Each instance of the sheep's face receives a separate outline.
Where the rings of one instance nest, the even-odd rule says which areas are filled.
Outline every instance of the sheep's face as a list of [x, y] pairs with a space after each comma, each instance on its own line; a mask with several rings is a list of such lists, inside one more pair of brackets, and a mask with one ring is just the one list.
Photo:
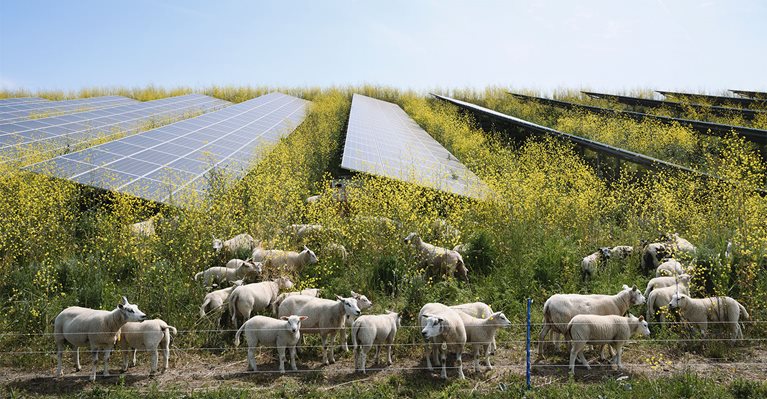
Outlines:
[[337, 299], [343, 302], [345, 315], [350, 316], [358, 316], [362, 313], [357, 303], [357, 300], [353, 298], [344, 298], [337, 295]]
[[358, 307], [362, 310], [372, 307], [373, 303], [364, 295], [362, 295], [353, 291], [351, 291], [352, 298], [356, 299], [357, 301]]
[[623, 291], [630, 291], [630, 305], [640, 305], [645, 303], [646, 299], [642, 294], [640, 290], [638, 290], [636, 286], [630, 287], [623, 285]]
[[644, 318], [644, 316], [640, 316], [638, 320], [639, 322], [639, 328], [638, 330], [641, 335], [645, 336], [649, 336], [650, 334], [648, 323]]
[[258, 262], [246, 262], [242, 264], [248, 271], [250, 273], [261, 274], [262, 272], [262, 263]]
[[284, 290], [288, 290], [292, 289], [294, 285], [292, 281], [288, 278], [281, 277], [275, 280], [275, 282], [277, 282], [280, 289]]
[[302, 316], [292, 315], [290, 316], [282, 316], [281, 319], [287, 321], [287, 330], [293, 334], [297, 334], [300, 329], [300, 325], [301, 321], [307, 319], [307, 316]]
[[427, 315], [422, 315], [425, 319], [425, 323], [423, 328], [421, 331], [422, 336], [427, 340], [438, 336], [442, 333], [443, 329], [446, 324], [445, 319], [440, 317]]
[[680, 274], [682, 275], [678, 275], [677, 279], [679, 284], [685, 284], [685, 285], [689, 284], [691, 280], [691, 276], [688, 274]]
[[503, 312], [495, 312], [490, 316], [490, 320], [492, 320], [493, 321], [495, 325], [500, 325], [502, 329], [503, 328], [507, 328], [511, 326], [511, 322], [510, 321], [505, 315]]
[[309, 259], [309, 264], [314, 264], [318, 263], [318, 258], [314, 252], [307, 247], [305, 246], [303, 251], [301, 252], [304, 253], [308, 253]]
[[126, 297], [123, 297], [123, 302], [117, 305], [121, 312], [124, 318], [129, 322], [140, 322], [146, 320], [146, 314], [139, 309], [137, 305], [131, 304], [128, 301]]
[[407, 243], [411, 243], [414, 239], [418, 237], [418, 234], [414, 232], [411, 232], [405, 239], [404, 237], [404, 242]]
[[686, 300], [686, 295], [677, 293], [673, 295], [669, 305], [670, 308], [679, 308], [684, 300]]
[[598, 252], [601, 253], [601, 257], [605, 260], [610, 258], [611, 257], [610, 248], [606, 247], [601, 247], [603, 248], [599, 248]]
[[223, 241], [219, 239], [214, 239], [212, 243], [212, 244], [214, 251], [219, 252], [220, 252], [223, 247]]

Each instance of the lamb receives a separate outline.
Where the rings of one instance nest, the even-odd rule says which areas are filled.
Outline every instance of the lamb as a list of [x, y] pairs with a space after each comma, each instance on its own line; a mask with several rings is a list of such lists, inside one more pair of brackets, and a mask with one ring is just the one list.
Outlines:
[[[450, 306], [450, 308], [460, 311], [474, 317], [483, 319], [488, 317], [494, 313], [489, 305], [485, 303], [481, 302], [475, 302], [471, 303], [468, 303]], [[494, 336], [488, 348], [490, 354], [494, 354], [497, 346], [496, 345], [495, 337]]]
[[128, 302], [127, 298], [123, 296], [122, 301], [113, 311], [97, 310], [75, 306], [67, 308], [57, 315], [54, 321], [54, 339], [57, 346], [57, 365], [56, 376], [60, 378], [63, 374], [62, 367], [62, 355], [66, 342], [76, 349], [75, 361], [77, 370], [81, 370], [78, 347], [90, 346], [93, 359], [90, 380], [95, 381], [98, 358], [99, 352], [103, 352], [104, 362], [104, 377], [109, 376], [108, 361], [118, 336], [119, 330], [125, 323], [142, 321], [146, 319], [146, 315], [135, 305]]
[[147, 238], [155, 235], [155, 220], [163, 217], [161, 214], [157, 214], [144, 221], [136, 223], [129, 225], [129, 230], [131, 234], [137, 237], [143, 237]]
[[570, 374], [574, 374], [576, 356], [580, 359], [583, 365], [591, 369], [583, 353], [585, 345], [610, 345], [615, 354], [611, 362], [622, 368], [621, 358], [624, 345], [630, 337], [638, 333], [646, 336], [650, 335], [648, 324], [641, 315], [638, 319], [630, 314], [626, 317], [615, 315], [599, 315], [584, 314], [575, 316], [568, 324], [565, 333], [565, 337], [571, 344], [569, 365], [570, 369]]
[[715, 297], [694, 299], [684, 294], [674, 294], [668, 305], [672, 308], [679, 308], [680, 315], [685, 322], [697, 327], [702, 335], [705, 336], [708, 326], [708, 321], [722, 322], [729, 325], [732, 333], [732, 342], [734, 343], [739, 339], [743, 338], [742, 330], [738, 322], [742, 318], [749, 319], [750, 317], [744, 306], [734, 299], [730, 297]]
[[252, 278], [252, 276], [261, 274], [263, 269], [261, 263], [255, 262], [242, 262], [238, 268], [234, 269], [226, 267], [211, 267], [202, 272], [198, 272], [194, 277], [195, 281], [199, 280], [199, 277], [204, 277], [204, 285], [208, 286], [214, 281], [221, 283], [229, 283], [238, 280], [248, 278]]
[[[654, 289], [647, 298], [646, 320], [650, 321], [654, 319], [655, 311], [668, 305], [673, 295], [677, 293], [689, 295], [689, 281], [684, 282], [680, 280], [678, 284], [666, 287]], [[659, 315], [659, 320], [662, 324], [666, 322], [664, 312]]]
[[280, 373], [284, 374], [285, 350], [289, 348], [291, 359], [291, 367], [293, 371], [297, 371], [296, 360], [296, 344], [299, 342], [301, 322], [307, 319], [307, 316], [302, 316], [292, 315], [290, 316], [284, 316], [279, 319], [263, 316], [255, 316], [246, 321], [238, 330], [235, 336], [234, 346], [239, 346], [240, 342], [240, 337], [243, 333], [248, 343], [248, 356], [249, 370], [257, 371], [257, 367], [254, 355], [254, 348], [260, 344], [270, 348], [276, 347], [279, 357], [279, 369]]
[[432, 357], [436, 358], [435, 363], [441, 363], [442, 367], [441, 374], [441, 379], [447, 379], [446, 366], [446, 357], [448, 351], [455, 353], [456, 357], [455, 365], [458, 369], [459, 378], [465, 379], [462, 364], [462, 353], [467, 340], [465, 327], [459, 312], [439, 303], [428, 303], [421, 308], [418, 319], [421, 327], [421, 334], [427, 342], [426, 351], [426, 360], [428, 369], [433, 372]]
[[287, 290], [293, 288], [293, 283], [289, 278], [279, 277], [269, 281], [243, 285], [235, 288], [231, 293], [229, 297], [229, 309], [232, 321], [236, 329], [238, 315], [242, 318], [243, 322], [249, 319], [252, 313], [267, 309], [276, 299], [281, 290]]
[[544, 339], [550, 330], [554, 333], [564, 334], [568, 324], [573, 317], [580, 314], [613, 315], [623, 316], [631, 306], [645, 304], [645, 298], [636, 286], [630, 287], [624, 284], [622, 290], [614, 295], [591, 295], [569, 294], [557, 294], [552, 296], [545, 302], [543, 312], [544, 320], [539, 342], [538, 354], [539, 358], [543, 358]]
[[634, 247], [630, 246], [623, 245], [621, 246], [616, 246], [609, 248], [610, 259], [615, 259], [619, 260], [628, 258], [632, 255]]
[[434, 273], [447, 276], [452, 276], [457, 274], [457, 277], [468, 282], [468, 271], [460, 253], [458, 252], [423, 242], [418, 234], [413, 232], [408, 235], [404, 240], [407, 243], [411, 243], [419, 252], [419, 257], [422, 265], [426, 266]]
[[[347, 316], [344, 323], [345, 327], [341, 331], [341, 336], [342, 348], [345, 352], [349, 351], [348, 347], [347, 328], [352, 327], [353, 323], [355, 320], [355, 316]], [[357, 303], [360, 310], [364, 310], [372, 307], [373, 303], [366, 296], [357, 293], [352, 290], [351, 293], [351, 297], [358, 301]]]
[[387, 311], [387, 314], [377, 315], [363, 315], [354, 320], [352, 327], [352, 341], [355, 358], [355, 370], [366, 373], [366, 362], [368, 353], [374, 344], [376, 347], [375, 362], [378, 363], [381, 345], [386, 344], [388, 352], [387, 364], [392, 365], [392, 345], [395, 339], [398, 329], [401, 325], [401, 317], [397, 312]]
[[323, 363], [327, 365], [335, 362], [334, 354], [335, 338], [339, 330], [343, 330], [345, 316], [358, 316], [361, 312], [355, 299], [336, 296], [337, 301], [300, 295], [286, 297], [279, 308], [278, 313], [280, 317], [292, 314], [304, 315], [308, 316], [303, 325], [302, 334], [320, 334], [322, 341]]
[[162, 345], [164, 363], [163, 372], [168, 369], [170, 339], [172, 334], [177, 334], [177, 329], [160, 319], [154, 319], [141, 322], [129, 322], [121, 327], [119, 340], [121, 349], [123, 350], [123, 371], [127, 371], [129, 363], [129, 349], [132, 349], [132, 365], [136, 366], [136, 351], [139, 349], [151, 352], [151, 362], [150, 375], [155, 375], [158, 367], [158, 346]]
[[256, 246], [256, 241], [252, 236], [246, 233], [242, 233], [225, 241], [213, 237], [213, 248], [216, 253], [233, 258], [238, 257], [238, 254], [245, 253], [243, 252], [250, 253]]
[[471, 344], [473, 349], [473, 366], [475, 372], [479, 372], [479, 361], [481, 350], [485, 355], [486, 364], [489, 369], [493, 368], [490, 361], [491, 348], [495, 341], [495, 337], [498, 329], [510, 327], [511, 323], [503, 312], [497, 312], [490, 314], [486, 317], [479, 318], [460, 311], [458, 313], [461, 317], [464, 324], [467, 338], [467, 344]]
[[595, 252], [587, 256], [582, 259], [581, 270], [581, 276], [583, 280], [589, 280], [593, 275], [599, 268], [604, 266], [609, 258], [611, 257], [611, 253], [609, 248], [603, 247], [605, 248], [600, 248]]
[[233, 285], [227, 288], [221, 289], [207, 293], [200, 308], [200, 317], [205, 317], [206, 314], [214, 311], [222, 307], [227, 300], [232, 291], [237, 287], [243, 284], [243, 280], [237, 280], [232, 283]]
[[678, 253], [685, 254], [691, 257], [695, 255], [697, 251], [697, 248], [687, 240], [681, 237], [680, 237], [678, 233], [673, 233], [671, 236], [670, 243], [673, 249], [673, 252]]
[[656, 277], [667, 276], [675, 276], [683, 274], [687, 272], [684, 267], [681, 263], [674, 259], [668, 259], [659, 265], [656, 270]]
[[298, 241], [302, 240], [308, 236], [321, 232], [323, 230], [323, 226], [318, 224], [294, 224], [287, 227], [286, 229], [289, 233], [293, 234]]
[[309, 289], [304, 289], [300, 291], [292, 292], [286, 292], [281, 294], [273, 301], [271, 305], [272, 309], [272, 313], [276, 315], [278, 311], [280, 305], [288, 296], [297, 295], [302, 295], [315, 297], [319, 297], [320, 289], [316, 288], [307, 288]]
[[322, 195], [320, 194], [318, 195], [314, 195], [306, 198], [306, 200], [305, 200], [307, 204], [315, 204], [320, 202]]
[[643, 241], [642, 255], [640, 261], [640, 268], [643, 273], [647, 274], [650, 270], [655, 269], [659, 266], [661, 260], [670, 256], [671, 256], [672, 252], [671, 246], [661, 242], [651, 243], [647, 243]]
[[265, 250], [259, 247], [253, 251], [252, 260], [263, 263], [267, 271], [276, 271], [282, 273], [299, 273], [306, 265], [315, 264], [319, 261], [314, 252], [305, 246], [301, 252], [274, 250]]
[[325, 254], [336, 254], [341, 259], [342, 263], [345, 263], [348, 257], [348, 252], [342, 244], [331, 243], [326, 245], [323, 249]]
[[645, 291], [643, 296], [648, 297], [650, 293], [653, 289], [657, 289], [672, 286], [677, 284], [677, 282], [682, 282], [688, 285], [692, 278], [691, 275], [685, 273], [674, 276], [670, 276], [656, 277], [650, 280], [647, 285], [646, 291]]

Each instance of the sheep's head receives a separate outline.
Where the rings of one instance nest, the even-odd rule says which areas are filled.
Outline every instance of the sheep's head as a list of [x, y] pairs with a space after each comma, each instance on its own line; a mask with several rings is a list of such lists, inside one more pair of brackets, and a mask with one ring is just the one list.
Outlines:
[[220, 252], [223, 247], [223, 241], [219, 239], [214, 238], [212, 242], [212, 244], [214, 251], [219, 252]]
[[647, 322], [644, 318], [644, 316], [641, 316], [638, 318], [631, 314], [627, 315], [631, 321], [637, 323], [637, 332], [642, 335], [646, 336], [650, 336], [650, 332], [649, 327]]
[[413, 232], [411, 232], [408, 236], [404, 238], [404, 242], [406, 243], [410, 243], [414, 241], [415, 240], [419, 239], [419, 235], [417, 233]]
[[394, 311], [387, 309], [386, 312], [389, 316], [395, 319], [396, 327], [399, 328], [401, 327], [401, 318], [402, 318], [401, 314], [398, 313]]
[[353, 298], [344, 298], [337, 295], [336, 298], [343, 303], [344, 311], [347, 316], [358, 316], [362, 313], [357, 303], [357, 300]]
[[308, 253], [309, 259], [308, 263], [311, 264], [315, 264], [318, 262], [318, 258], [314, 252], [307, 247], [305, 245], [301, 253], [304, 254]]
[[645, 303], [645, 298], [641, 292], [641, 291], [637, 289], [636, 284], [632, 287], [626, 286], [628, 285], [623, 285], [623, 291], [628, 291], [630, 295], [630, 305], [640, 305]]
[[691, 275], [684, 273], [686, 274], [681, 274], [677, 276], [677, 282], [680, 284], [684, 284], [686, 285], [690, 283], [692, 278]]
[[244, 282], [241, 278], [240, 280], [236, 280], [232, 282], [232, 286], [236, 287], [244, 284]]
[[468, 274], [468, 270], [465, 265], [464, 263], [460, 262], [456, 267], [456, 273], [458, 278], [468, 283], [469, 281]]
[[358, 305], [361, 310], [363, 310], [372, 307], [373, 303], [364, 295], [362, 295], [353, 291], [351, 291], [351, 297], [357, 300]]
[[300, 322], [308, 318], [307, 316], [302, 316], [293, 315], [289, 316], [282, 316], [281, 319], [287, 321], [287, 330], [294, 334], [299, 332], [300, 326]]
[[503, 312], [494, 312], [489, 316], [489, 320], [493, 322], [492, 324], [497, 325], [498, 325], [502, 328], [507, 328], [511, 326], [511, 322]]
[[422, 336], [426, 339], [433, 338], [439, 336], [447, 325], [445, 319], [441, 317], [425, 314], [421, 317], [425, 318], [423, 330], [422, 328], [421, 332]]
[[611, 255], [609, 247], [600, 247], [602, 248], [598, 248], [598, 252], [601, 253], [601, 257], [605, 260], [610, 258]]
[[678, 308], [682, 307], [682, 304], [688, 299], [687, 295], [683, 294], [675, 293], [672, 297], [670, 302], [669, 305], [670, 308]]
[[127, 321], [132, 322], [140, 322], [146, 320], [146, 314], [139, 309], [137, 305], [130, 304], [125, 296], [122, 297], [122, 303], [118, 304], [118, 308], [121, 312], [123, 316]]
[[273, 281], [277, 283], [280, 290], [288, 290], [292, 289], [294, 285], [292, 281], [288, 278], [284, 277], [280, 277], [273, 280]]

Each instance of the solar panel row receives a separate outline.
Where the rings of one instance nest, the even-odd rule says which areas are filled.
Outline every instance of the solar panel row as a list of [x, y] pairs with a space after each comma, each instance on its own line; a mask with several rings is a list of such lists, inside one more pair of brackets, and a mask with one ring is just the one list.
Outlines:
[[242, 177], [254, 156], [261, 155], [266, 146], [277, 143], [280, 139], [294, 130], [304, 119], [308, 105], [307, 101], [279, 93], [272, 93], [218, 111], [168, 125], [132, 136], [65, 155], [28, 167], [30, 170], [71, 180], [88, 185], [135, 195], [150, 200], [184, 205], [203, 197], [210, 184], [208, 180], [215, 172], [236, 178]]
[[10, 123], [32, 119], [40, 119], [51, 116], [101, 109], [122, 105], [138, 103], [138, 101], [130, 98], [119, 96], [103, 96], [72, 100], [16, 104], [0, 108], [0, 123]]
[[0, 124], [0, 161], [17, 160], [24, 157], [25, 153], [53, 153], [97, 139], [107, 139], [119, 134], [132, 133], [143, 128], [152, 123], [164, 122], [199, 113], [206, 112], [228, 106], [229, 102], [198, 94], [189, 94], [141, 103], [132, 104], [98, 110], [8, 124]]
[[479, 179], [454, 156], [415, 123], [401, 108], [394, 104], [355, 94], [353, 98], [342, 162], [341, 166], [345, 169], [362, 172], [417, 184], [465, 196], [481, 198], [488, 194], [488, 189]]
[[0, 99], [0, 107], [8, 105], [25, 103], [42, 102], [50, 101], [45, 99], [37, 97], [17, 97], [15, 98], [10, 98]]

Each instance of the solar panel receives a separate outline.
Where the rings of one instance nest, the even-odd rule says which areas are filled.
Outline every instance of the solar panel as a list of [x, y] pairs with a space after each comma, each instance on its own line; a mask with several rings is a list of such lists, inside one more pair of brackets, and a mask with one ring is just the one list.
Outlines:
[[454, 156], [415, 123], [401, 108], [394, 104], [355, 94], [353, 98], [341, 168], [400, 180], [460, 195], [481, 198], [485, 196], [488, 189], [481, 181]]
[[0, 99], [0, 107], [8, 105], [17, 104], [27, 103], [44, 102], [49, 101], [49, 100], [37, 97], [16, 97], [14, 98], [10, 98]]
[[266, 95], [210, 113], [80, 151], [61, 156], [30, 166], [29, 170], [75, 181], [83, 184], [130, 194], [154, 201], [185, 205], [205, 196], [205, 192], [209, 187], [208, 179], [218, 173], [236, 178], [243, 177], [252, 158], [262, 155], [267, 145], [275, 144], [294, 130], [304, 119], [309, 102], [298, 98], [278, 93], [271, 93]]
[[108, 139], [117, 135], [133, 133], [155, 123], [175, 120], [187, 115], [215, 110], [227, 106], [229, 102], [199, 94], [190, 94], [185, 96], [171, 97], [142, 103], [130, 104], [104, 109], [0, 125], [0, 161], [24, 160], [25, 153], [54, 153], [97, 140]]
[[41, 119], [47, 117], [107, 108], [122, 105], [138, 103], [138, 101], [130, 98], [119, 96], [103, 96], [71, 100], [15, 104], [4, 107], [0, 107], [0, 123], [10, 123], [33, 119]]

